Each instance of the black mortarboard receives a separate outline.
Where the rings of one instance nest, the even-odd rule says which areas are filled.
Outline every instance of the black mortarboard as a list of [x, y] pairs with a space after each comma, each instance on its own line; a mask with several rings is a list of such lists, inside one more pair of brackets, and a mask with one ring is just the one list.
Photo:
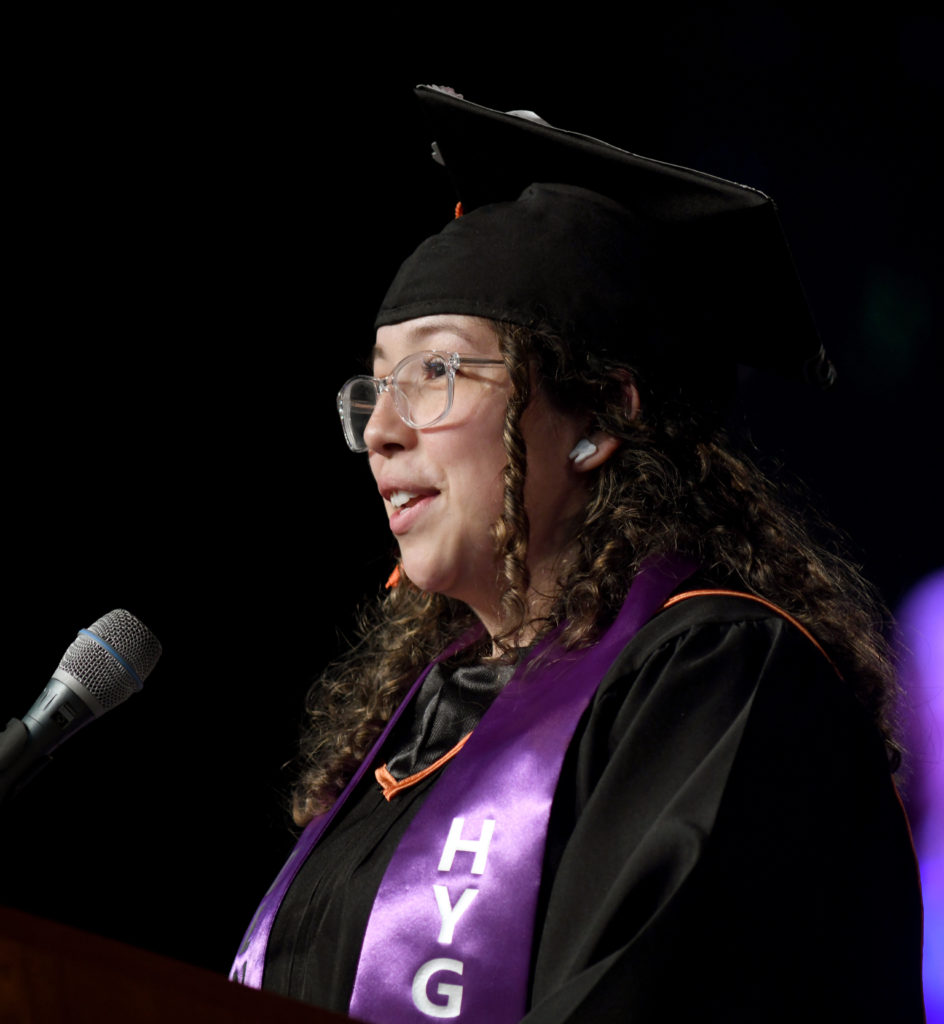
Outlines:
[[420, 245], [401, 267], [377, 315], [377, 327], [437, 313], [467, 314], [553, 330], [573, 342], [638, 366], [670, 369], [683, 361], [689, 371], [742, 363], [829, 386], [835, 374], [823, 351], [772, 200], [759, 191], [696, 171], [641, 157], [592, 138], [554, 128], [532, 116], [494, 111], [437, 88], [420, 86], [415, 90], [431, 121], [435, 153], [452, 176], [464, 214]]

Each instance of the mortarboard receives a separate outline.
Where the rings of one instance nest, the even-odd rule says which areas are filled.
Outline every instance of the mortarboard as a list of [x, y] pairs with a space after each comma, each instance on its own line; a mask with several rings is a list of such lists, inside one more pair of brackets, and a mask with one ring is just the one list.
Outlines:
[[590, 137], [554, 128], [528, 112], [505, 113], [477, 105], [439, 87], [421, 86], [415, 91], [431, 123], [435, 155], [452, 177], [463, 214], [420, 245], [400, 267], [376, 318], [377, 327], [437, 313], [473, 315], [556, 331], [571, 342], [635, 366], [668, 372], [684, 363], [687, 377], [697, 378], [701, 368], [713, 373], [740, 363], [829, 386], [836, 375], [823, 351], [772, 200], [760, 191], [697, 171], [642, 157]]

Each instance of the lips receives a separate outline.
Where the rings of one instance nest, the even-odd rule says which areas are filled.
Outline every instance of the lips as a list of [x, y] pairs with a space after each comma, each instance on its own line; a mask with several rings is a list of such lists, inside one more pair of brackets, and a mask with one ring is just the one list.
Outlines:
[[408, 531], [423, 514], [425, 508], [431, 504], [439, 494], [438, 490], [430, 488], [413, 489], [402, 487], [382, 487], [381, 492], [392, 508], [389, 519], [390, 530], [398, 536]]

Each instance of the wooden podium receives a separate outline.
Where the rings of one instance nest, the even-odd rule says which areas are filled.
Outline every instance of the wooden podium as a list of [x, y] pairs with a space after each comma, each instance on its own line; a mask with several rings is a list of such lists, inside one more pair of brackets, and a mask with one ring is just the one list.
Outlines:
[[0, 908], [0, 1024], [195, 1024], [336, 1024], [350, 1019], [268, 993], [241, 987], [214, 973], [5, 908]]

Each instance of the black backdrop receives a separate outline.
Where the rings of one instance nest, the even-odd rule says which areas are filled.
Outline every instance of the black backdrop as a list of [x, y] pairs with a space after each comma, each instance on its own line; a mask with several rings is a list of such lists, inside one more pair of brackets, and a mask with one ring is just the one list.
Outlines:
[[858, 556], [891, 605], [942, 559], [932, 482], [940, 473], [940, 361], [936, 346], [937, 165], [930, 159], [940, 120], [940, 22], [899, 12], [855, 24], [730, 4], [709, 14], [631, 17], [628, 28], [576, 16], [522, 28], [476, 15], [476, 23], [353, 16], [182, 20], [89, 21], [88, 17], [22, 26], [7, 128], [5, 211], [9, 295], [6, 336], [6, 660], [0, 717], [24, 714], [77, 630], [113, 607], [129, 607], [160, 635], [166, 655], [143, 693], [70, 742], [21, 796], [0, 810], [0, 901], [223, 971], [257, 902], [292, 844], [282, 801], [306, 683], [337, 648], [358, 601], [377, 590], [392, 565], [390, 537], [363, 459], [345, 450], [333, 407], [334, 393], [370, 347], [372, 314], [400, 258], [449, 218], [453, 195], [434, 167], [410, 91], [416, 82], [448, 83], [475, 101], [505, 109], [532, 108], [554, 124], [762, 188], [776, 198], [822, 333], [841, 373], [841, 385], [827, 397], [758, 379], [748, 404], [757, 441], [809, 481], [822, 507], [852, 535]]

